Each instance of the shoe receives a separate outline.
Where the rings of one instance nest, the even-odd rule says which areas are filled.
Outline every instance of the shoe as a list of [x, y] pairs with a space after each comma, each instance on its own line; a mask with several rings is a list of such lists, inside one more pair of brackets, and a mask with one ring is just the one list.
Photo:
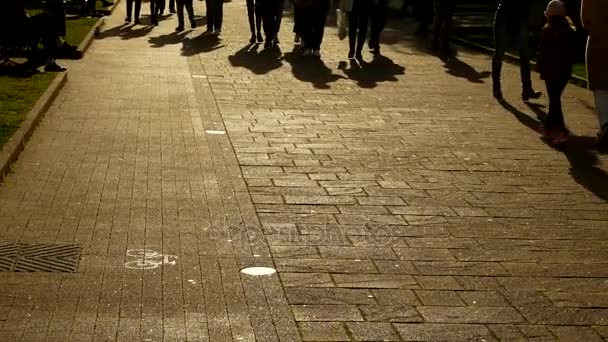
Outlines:
[[493, 84], [493, 95], [495, 99], [499, 100], [503, 100], [503, 94], [502, 94], [500, 81], [494, 81]]
[[152, 20], [151, 23], [152, 26], [158, 26], [158, 21], [156, 20]]
[[126, 17], [125, 20], [126, 23], [130, 23], [131, 22], [131, 18], [130, 17]]
[[279, 45], [280, 43], [279, 38], [277, 37], [275, 37], [273, 41], [274, 45]]
[[191, 28], [194, 29], [197, 27], [196, 23], [195, 21], [191, 21], [190, 24], [191, 24]]
[[45, 72], [62, 72], [67, 70], [68, 69], [64, 67], [59, 65], [55, 62], [51, 62], [44, 67]]
[[531, 87], [530, 89], [526, 89], [522, 91], [522, 100], [525, 102], [530, 100], [531, 99], [537, 99], [541, 97], [542, 95], [542, 93], [538, 91], [534, 91]]
[[209, 35], [213, 34], [213, 30], [212, 29], [208, 29], [204, 31], [203, 34], [204, 35]]
[[134, 25], [140, 25], [141, 23], [139, 19], [135, 19], [134, 21]]
[[321, 53], [319, 49], [314, 49], [312, 52], [312, 54], [316, 57], [321, 57]]
[[378, 47], [372, 47], [374, 48], [370, 48], [370, 53], [377, 56], [378, 55], [380, 55], [380, 48]]
[[184, 27], [182, 26], [178, 26], [175, 30], [175, 32], [180, 32], [184, 31]]
[[176, 11], [174, 8], [170, 8], [169, 11], [169, 13], [173, 14], [177, 12]]
[[219, 30], [215, 30], [213, 34], [216, 36], [220, 36], [222, 33], [222, 31], [218, 29]]
[[543, 126], [541, 126], [539, 130], [539, 132], [541, 136], [541, 140], [542, 140], [547, 142], [552, 140], [555, 138], [556, 134], [555, 130], [549, 127]]
[[598, 135], [597, 149], [603, 151], [604, 151], [608, 150], [608, 123], [607, 123], [602, 126], [600, 133]]
[[355, 52], [353, 50], [349, 50], [348, 54], [348, 58], [350, 59], [354, 59], [355, 55]]
[[257, 42], [260, 43], [264, 41], [264, 39], [260, 31], [259, 33], [258, 31], [257, 36]]
[[560, 146], [566, 143], [568, 139], [570, 133], [566, 130], [558, 133], [553, 137], [549, 143], [551, 146], [555, 147]]
[[257, 42], [255, 34], [252, 34], [252, 35], [249, 41], [250, 44], [255, 44]]

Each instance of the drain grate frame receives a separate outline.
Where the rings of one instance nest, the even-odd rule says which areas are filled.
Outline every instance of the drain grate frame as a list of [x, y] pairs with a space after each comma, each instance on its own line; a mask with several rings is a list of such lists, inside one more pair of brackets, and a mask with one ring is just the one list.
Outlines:
[[32, 244], [12, 243], [0, 241], [0, 272], [39, 272], [62, 273], [74, 273], [77, 271], [82, 250], [80, 246], [76, 245], [56, 244]]

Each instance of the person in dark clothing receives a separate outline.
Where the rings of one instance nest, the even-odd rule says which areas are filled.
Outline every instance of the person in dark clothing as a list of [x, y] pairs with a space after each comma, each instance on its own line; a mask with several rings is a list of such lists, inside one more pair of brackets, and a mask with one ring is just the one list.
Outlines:
[[531, 78], [530, 59], [528, 48], [529, 22], [529, 5], [527, 1], [521, 0], [501, 0], [497, 8], [494, 25], [494, 30], [495, 52], [492, 62], [493, 93], [495, 98], [499, 100], [503, 98], [501, 87], [501, 71], [506, 47], [507, 31], [510, 26], [516, 26], [517, 32], [519, 48], [520, 68], [522, 87], [522, 98], [525, 102], [531, 99], [537, 99], [543, 94], [533, 90]]
[[151, 24], [155, 26], [158, 26], [158, 17], [163, 14], [165, 4], [165, 0], [150, 0], [150, 12]]
[[449, 36], [452, 29], [454, 9], [455, 9], [455, 4], [454, 0], [435, 0], [434, 3], [435, 13], [435, 17], [432, 48], [436, 52], [437, 52], [442, 59], [447, 59], [451, 57], [453, 53], [449, 43]]
[[125, 22], [131, 22], [132, 18], [133, 10], [133, 6], [134, 8], [134, 24], [140, 24], [140, 19], [139, 21], [141, 6], [141, 0], [126, 0], [126, 15]]
[[285, 4], [285, 0], [277, 0], [277, 2], [275, 10], [276, 16], [275, 23], [276, 27], [275, 32], [275, 44], [279, 44], [279, 34], [282, 22], [283, 15]]
[[301, 30], [302, 22], [302, 11], [300, 8], [302, 7], [299, 1], [295, 0], [291, 0], [293, 8], [293, 15], [294, 25], [293, 29], [294, 37], [294, 43], [299, 44], [302, 42], [302, 28]]
[[542, 137], [550, 144], [554, 146], [562, 144], [567, 140], [568, 132], [564, 120], [561, 102], [561, 97], [571, 76], [572, 68], [576, 60], [576, 32], [571, 21], [566, 15], [564, 4], [558, 0], [554, 0], [549, 3], [545, 14], [548, 21], [542, 31], [538, 57], [538, 68], [541, 78], [545, 81], [549, 102], [549, 110], [547, 118], [541, 130]]
[[257, 42], [263, 42], [263, 39], [261, 31], [262, 29], [262, 15], [261, 11], [260, 0], [247, 0], [246, 3], [249, 23], [250, 29], [251, 34], [250, 43], [253, 44]]
[[[206, 33], [219, 35], [221, 34], [223, 19], [223, 7], [224, 3], [223, 0], [206, 0], [207, 29]], [[179, 8], [178, 11], [179, 14]]]
[[376, 55], [380, 55], [380, 36], [386, 25], [388, 14], [388, 0], [372, 0], [372, 6], [370, 20], [370, 27], [371, 31], [368, 44], [372, 54]]
[[416, 36], [426, 36], [429, 31], [429, 27], [433, 22], [434, 17], [434, 13], [433, 2], [429, 0], [413, 0], [412, 5], [413, 12], [414, 16], [418, 22], [418, 27], [415, 33]]
[[371, 0], [352, 0], [352, 7], [350, 11], [348, 11], [348, 19], [349, 27], [348, 31], [349, 41], [349, 46], [348, 59], [356, 58], [358, 60], [363, 60], [362, 51], [363, 47], [367, 38], [367, 34], [369, 21], [369, 17], [371, 9]]
[[323, 39], [326, 22], [332, 0], [311, 0], [307, 4], [305, 0], [306, 5], [302, 7], [302, 27], [304, 46], [303, 55], [308, 56], [312, 55], [319, 58], [321, 55], [320, 50]]
[[[185, 27], [184, 24], [184, 6], [188, 14], [189, 19], [192, 29], [196, 28], [196, 23], [194, 17], [193, 0], [176, 0], [177, 10], [178, 22], [178, 26], [175, 31], [179, 32], [183, 31]], [[209, 18], [208, 16], [208, 20], [210, 20]]]
[[176, 13], [176, 0], [169, 0], [169, 12], [172, 13]]
[[278, 11], [280, 0], [257, 0], [260, 1], [260, 12], [262, 15], [263, 26], [264, 32], [266, 39], [264, 47], [267, 49], [271, 48], [277, 45], [278, 41], [277, 37], [279, 24], [278, 21], [279, 9]]

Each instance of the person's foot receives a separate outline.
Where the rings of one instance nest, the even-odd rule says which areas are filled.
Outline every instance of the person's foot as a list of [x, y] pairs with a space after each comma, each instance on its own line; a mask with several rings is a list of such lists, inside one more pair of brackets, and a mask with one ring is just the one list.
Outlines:
[[312, 53], [313, 55], [314, 56], [318, 58], [322, 57], [321, 56], [321, 53], [319, 49], [313, 49]]
[[569, 131], [567, 130], [564, 130], [557, 132], [554, 136], [549, 142], [550, 145], [554, 147], [558, 147], [566, 143], [568, 139], [569, 135]]
[[263, 34], [262, 36], [261, 32], [258, 32], [257, 35], [257, 42], [260, 43], [264, 41]]
[[152, 20], [151, 21], [151, 25], [156, 26], [158, 26], [158, 21], [154, 19]]
[[348, 54], [348, 58], [350, 59], [354, 59], [355, 55], [355, 54], [354, 50], [349, 50]]
[[608, 149], [608, 123], [607, 123], [602, 126], [599, 134], [598, 135], [597, 149], [603, 151], [607, 151]]
[[177, 12], [176, 11], [174, 8], [170, 8], [169, 11], [169, 13], [173, 14]]
[[175, 30], [175, 32], [180, 32], [184, 31], [184, 27], [182, 26], [178, 26]]
[[195, 21], [191, 21], [191, 28], [194, 29], [197, 27], [196, 22]]
[[131, 22], [131, 18], [130, 17], [126, 17], [125, 20], [126, 23], [130, 23]]
[[273, 41], [274, 45], [279, 45], [280, 43], [279, 38], [277, 37], [275, 37]]
[[556, 135], [556, 131], [553, 129], [549, 127], [543, 126], [541, 126], [539, 130], [539, 132], [541, 136], [541, 140], [548, 142], [552, 140], [553, 140]]
[[139, 19], [135, 19], [134, 21], [134, 25], [140, 25], [141, 23]]
[[270, 39], [266, 39], [266, 41], [264, 45], [264, 49], [270, 49], [274, 46], [273, 45]]
[[361, 61], [363, 60], [362, 51], [361, 52], [360, 50], [356, 52], [355, 57], [356, 60]]
[[380, 48], [378, 47], [374, 47], [370, 48], [370, 53], [376, 56], [379, 55], [380, 55]]
[[50, 63], [46, 65], [45, 64], [44, 71], [47, 72], [62, 72], [67, 70], [68, 69], [64, 67], [59, 65], [54, 61]]
[[249, 42], [251, 44], [255, 44], [257, 41], [255, 34], [252, 34], [250, 39]]
[[526, 89], [522, 91], [522, 100], [525, 102], [530, 100], [531, 99], [539, 99], [542, 95], [543, 94], [539, 91], [534, 91], [531, 87], [530, 89]]

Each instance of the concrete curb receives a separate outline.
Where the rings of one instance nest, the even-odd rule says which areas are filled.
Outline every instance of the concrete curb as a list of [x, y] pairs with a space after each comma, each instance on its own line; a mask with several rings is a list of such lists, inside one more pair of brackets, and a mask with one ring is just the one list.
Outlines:
[[[91, 29], [87, 35], [79, 45], [77, 49], [81, 54], [83, 56], [88, 49], [99, 32], [101, 28], [105, 23], [104, 17], [98, 19], [94, 26]], [[111, 14], [112, 14], [114, 10], [120, 2], [120, 0], [116, 0], [113, 5], [106, 10]]]
[[10, 171], [11, 164], [17, 160], [21, 151], [24, 149], [26, 143], [30, 138], [39, 122], [46, 113], [61, 90], [64, 86], [68, 78], [67, 73], [63, 72], [57, 75], [50, 85], [28, 113], [24, 121], [21, 123], [19, 128], [5, 144], [0, 150], [0, 182]]
[[[457, 43], [467, 48], [479, 51], [485, 53], [490, 54], [494, 54], [494, 49], [456, 36], [452, 36], [451, 39]], [[588, 81], [581, 77], [575, 75], [571, 75], [571, 83], [584, 88], [588, 88]], [[513, 64], [519, 65], [519, 58], [513, 54], [505, 53], [505, 60]], [[535, 68], [537, 63], [531, 60], [531, 66]]]

